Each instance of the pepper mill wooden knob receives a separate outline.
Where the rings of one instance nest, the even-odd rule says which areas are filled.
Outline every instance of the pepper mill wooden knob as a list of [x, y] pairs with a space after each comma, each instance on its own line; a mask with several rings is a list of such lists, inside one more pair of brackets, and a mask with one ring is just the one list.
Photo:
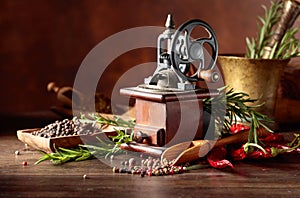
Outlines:
[[204, 71], [199, 71], [198, 73], [198, 77], [201, 78], [207, 82], [217, 82], [220, 78], [220, 76], [218, 72], [210, 70], [202, 70]]

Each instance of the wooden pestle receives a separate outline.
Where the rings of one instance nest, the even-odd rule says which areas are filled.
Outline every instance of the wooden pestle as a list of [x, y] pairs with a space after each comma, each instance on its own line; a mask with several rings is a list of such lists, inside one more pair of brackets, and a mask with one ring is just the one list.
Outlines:
[[272, 35], [270, 39], [270, 43], [263, 49], [263, 58], [266, 59], [270, 58], [271, 52], [275, 50], [276, 50], [277, 45], [276, 44], [281, 42], [282, 39], [287, 30], [292, 26], [299, 15], [300, 13], [300, 0], [284, 0], [283, 3], [283, 7], [281, 15], [279, 20], [276, 26], [274, 34]]

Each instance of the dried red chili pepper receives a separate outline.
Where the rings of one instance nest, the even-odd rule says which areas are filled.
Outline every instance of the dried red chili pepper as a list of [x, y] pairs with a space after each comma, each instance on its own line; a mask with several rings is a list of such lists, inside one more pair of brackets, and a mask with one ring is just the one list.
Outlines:
[[300, 146], [300, 137], [298, 136], [289, 144], [290, 146], [279, 144], [283, 142], [283, 136], [279, 134], [272, 134], [261, 140], [266, 144], [263, 149], [264, 150], [253, 150], [252, 152], [248, 153], [245, 152], [245, 148], [246, 144], [241, 147], [237, 148], [232, 146], [229, 150], [229, 154], [233, 160], [242, 160], [246, 158], [259, 159], [264, 158], [268, 158], [277, 156], [279, 154], [289, 152], [299, 152], [298, 150]]
[[255, 150], [252, 152], [248, 154], [247, 155], [248, 158], [257, 159], [264, 158], [268, 158], [273, 157], [271, 148], [264, 148], [266, 152], [265, 153], [261, 150]]
[[230, 128], [231, 133], [235, 134], [236, 133], [241, 132], [239, 131], [249, 130], [250, 128], [250, 127], [239, 123], [237, 124], [232, 124]]
[[299, 152], [300, 143], [300, 139], [299, 135], [294, 135], [296, 136], [294, 140], [290, 143], [288, 145], [290, 146], [285, 146], [281, 145], [277, 147], [272, 147], [271, 149], [273, 157], [277, 156], [279, 154], [289, 152]]
[[232, 159], [237, 161], [245, 159], [247, 156], [247, 155], [243, 147], [236, 148], [232, 148], [232, 146], [229, 150], [229, 154]]
[[271, 148], [264, 148], [264, 152], [263, 150], [255, 150], [250, 153], [246, 153], [243, 144], [243, 146], [237, 149], [231, 149], [229, 154], [233, 160], [238, 161], [242, 160], [246, 158], [258, 159], [263, 158], [268, 158], [273, 157], [272, 153]]
[[210, 152], [207, 157], [207, 160], [210, 165], [211, 166], [215, 168], [221, 169], [227, 167], [229, 167], [234, 168], [233, 164], [229, 161], [226, 159], [227, 151], [225, 147], [214, 147]]

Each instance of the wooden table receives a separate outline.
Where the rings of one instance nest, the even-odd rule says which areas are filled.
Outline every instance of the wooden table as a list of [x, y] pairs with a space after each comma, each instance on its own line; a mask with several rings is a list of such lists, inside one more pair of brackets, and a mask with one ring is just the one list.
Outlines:
[[[225, 197], [300, 197], [300, 154], [286, 155], [282, 155], [272, 159], [237, 162], [234, 162], [235, 170], [218, 170], [211, 168], [191, 171], [187, 173], [169, 176], [146, 176], [143, 178], [138, 175], [124, 174], [117, 174], [112, 172], [112, 168], [97, 159], [78, 162], [72, 162], [59, 166], [54, 166], [48, 161], [42, 163], [38, 165], [34, 165], [35, 161], [42, 155], [38, 152], [33, 150], [26, 151], [23, 143], [18, 140], [15, 132], [13, 133], [0, 135], [0, 147], [1, 151], [0, 160], [0, 197], [112, 197], [145, 197], [150, 198], [155, 197], [214, 197], [218, 196]], [[23, 166], [22, 161], [28, 161], [28, 166]], [[16, 150], [20, 151], [20, 155], [15, 155]], [[85, 180], [82, 175], [88, 175]]]

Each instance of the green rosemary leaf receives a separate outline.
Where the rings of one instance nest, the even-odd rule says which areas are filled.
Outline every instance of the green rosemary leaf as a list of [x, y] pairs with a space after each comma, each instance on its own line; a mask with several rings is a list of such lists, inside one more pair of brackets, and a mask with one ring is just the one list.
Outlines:
[[273, 47], [270, 53], [269, 58], [271, 59], [275, 58], [276, 49], [278, 45], [278, 43], [276, 42]]
[[251, 57], [252, 57], [253, 51], [253, 47], [252, 43], [248, 37], [246, 37], [246, 45], [249, 46], [247, 52], [248, 56]]
[[85, 148], [90, 149], [97, 151], [105, 151], [103, 152], [108, 151], [111, 149], [104, 148], [97, 146], [93, 145], [89, 145], [85, 144], [87, 145], [80, 145], [80, 146]]
[[259, 16], [258, 18], [261, 23], [264, 24], [266, 23], [265, 19]]
[[54, 165], [59, 165], [63, 164], [62, 160], [58, 159], [51, 159], [50, 162]]
[[266, 26], [262, 26], [260, 31], [259, 33], [258, 42], [257, 46], [258, 45], [259, 52], [260, 51], [263, 45], [264, 40], [265, 38]]
[[60, 147], [59, 149], [66, 152], [66, 153], [75, 155], [79, 155], [83, 152], [81, 151], [79, 151], [74, 149], [70, 149], [62, 148]]
[[43, 151], [39, 151], [43, 156], [42, 157], [38, 159], [39, 160], [35, 162], [35, 166], [36, 165], [44, 161], [49, 160], [51, 159], [51, 155], [48, 154]]
[[87, 153], [84, 153], [79, 157], [74, 160], [76, 161], [82, 161], [88, 159], [90, 159], [94, 157], [90, 152], [85, 152]]
[[253, 134], [253, 139], [255, 140], [253, 140], [255, 144], [258, 144], [258, 138], [257, 133], [257, 129], [258, 128], [254, 127]]
[[266, 129], [268, 131], [272, 133], [274, 133], [274, 131], [272, 130], [267, 126], [261, 122], [258, 124], [260, 125]]
[[64, 154], [59, 150], [61, 149], [57, 149], [54, 143], [53, 145], [53, 149], [54, 147], [55, 152], [53, 156], [62, 157], [64, 157]]
[[81, 116], [81, 120], [85, 122], [100, 123], [98, 124], [114, 126], [123, 127], [133, 128], [135, 124], [135, 121], [133, 120], [128, 120], [130, 121], [124, 120], [124, 119], [117, 116], [114, 116], [113, 120], [112, 118], [111, 120], [108, 116], [106, 117], [102, 115], [97, 113], [98, 114], [90, 114], [86, 115], [82, 114]]

